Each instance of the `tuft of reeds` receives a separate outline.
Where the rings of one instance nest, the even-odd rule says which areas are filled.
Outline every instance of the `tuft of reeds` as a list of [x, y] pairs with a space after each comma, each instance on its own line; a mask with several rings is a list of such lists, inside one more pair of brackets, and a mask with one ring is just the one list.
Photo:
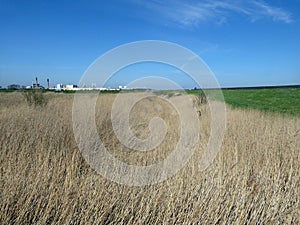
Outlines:
[[39, 89], [32, 89], [28, 90], [22, 90], [22, 94], [26, 102], [29, 106], [45, 106], [47, 104], [48, 100], [45, 96], [45, 94], [43, 90]]

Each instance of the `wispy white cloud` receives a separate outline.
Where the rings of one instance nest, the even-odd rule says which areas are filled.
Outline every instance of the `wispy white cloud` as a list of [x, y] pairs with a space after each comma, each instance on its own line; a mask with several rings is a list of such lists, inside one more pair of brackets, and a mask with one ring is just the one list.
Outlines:
[[291, 13], [288, 12], [280, 8], [272, 7], [261, 1], [253, 1], [253, 4], [256, 5], [259, 10], [257, 13], [258, 14], [260, 13], [262, 17], [265, 16], [270, 18], [274, 21], [281, 21], [286, 23], [290, 23], [293, 22], [293, 21]]
[[138, 2], [138, 3], [158, 14], [168, 20], [181, 26], [196, 27], [201, 23], [210, 22], [217, 24], [222, 24], [228, 22], [233, 14], [238, 14], [247, 17], [252, 23], [259, 20], [268, 19], [277, 22], [291, 23], [293, 21], [291, 13], [281, 8], [272, 6], [261, 0], [222, 0], [224, 1], [216, 0], [190, 1], [168, 0], [163, 1], [155, 0], [143, 0]]

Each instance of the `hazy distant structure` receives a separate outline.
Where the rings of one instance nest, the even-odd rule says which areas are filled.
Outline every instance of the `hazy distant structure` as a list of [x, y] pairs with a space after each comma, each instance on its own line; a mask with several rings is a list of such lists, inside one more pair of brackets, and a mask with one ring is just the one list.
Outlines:
[[55, 91], [59, 91], [60, 92], [62, 90], [63, 86], [62, 84], [57, 84], [55, 90]]
[[38, 83], [38, 79], [36, 76], [35, 80], [36, 82], [32, 84], [32, 88], [35, 89], [40, 89], [43, 87], [39, 85], [41, 84]]
[[65, 86], [65, 90], [76, 90], [77, 89], [77, 85], [71, 84], [66, 84]]
[[50, 89], [50, 82], [48, 77], [47, 80], [47, 89]]

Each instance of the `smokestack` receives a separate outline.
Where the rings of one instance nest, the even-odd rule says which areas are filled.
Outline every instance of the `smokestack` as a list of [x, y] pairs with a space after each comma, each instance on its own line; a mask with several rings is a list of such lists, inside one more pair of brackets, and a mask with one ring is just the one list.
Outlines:
[[48, 90], [50, 87], [49, 82], [49, 78], [47, 78], [47, 86]]

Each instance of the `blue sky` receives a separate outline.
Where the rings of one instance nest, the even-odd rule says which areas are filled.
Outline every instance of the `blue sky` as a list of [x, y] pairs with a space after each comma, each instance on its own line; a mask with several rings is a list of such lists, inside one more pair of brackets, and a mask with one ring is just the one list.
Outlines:
[[[129, 42], [144, 40], [160, 40], [174, 42], [187, 48], [199, 55], [206, 63], [214, 73], [222, 87], [235, 86], [269, 85], [290, 84], [300, 84], [300, 2], [296, 0], [272, 0], [267, 1], [257, 0], [214, 0], [188, 0], [184, 1], [170, 0], [114, 0], [110, 1], [94, 0], [42, 1], [0, 0], [0, 86], [4, 86], [14, 83], [25, 85], [30, 85], [37, 75], [42, 85], [46, 85], [46, 79], [50, 78], [51, 85], [58, 83], [78, 83], [84, 72], [93, 61], [111, 49]], [[146, 66], [140, 65], [125, 69], [113, 78], [109, 85], [122, 85], [144, 76], [166, 76], [171, 79], [174, 68], [167, 66], [146, 64]], [[183, 75], [175, 79], [184, 87], [193, 87], [193, 83]]]

